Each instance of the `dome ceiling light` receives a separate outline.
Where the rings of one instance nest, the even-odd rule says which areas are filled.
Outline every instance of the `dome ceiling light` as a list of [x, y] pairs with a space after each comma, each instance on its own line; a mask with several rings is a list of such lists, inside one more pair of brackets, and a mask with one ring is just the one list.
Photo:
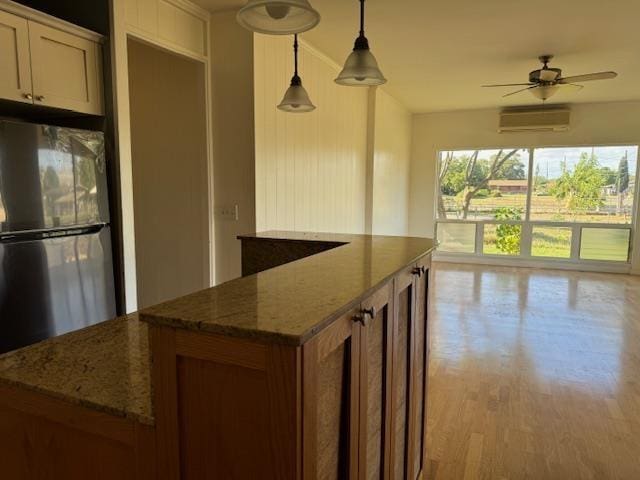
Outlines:
[[242, 26], [252, 31], [265, 34], [280, 35], [286, 35], [304, 32], [315, 27], [320, 22], [320, 15], [310, 4], [308, 0], [248, 0], [247, 4], [238, 11], [237, 20]]

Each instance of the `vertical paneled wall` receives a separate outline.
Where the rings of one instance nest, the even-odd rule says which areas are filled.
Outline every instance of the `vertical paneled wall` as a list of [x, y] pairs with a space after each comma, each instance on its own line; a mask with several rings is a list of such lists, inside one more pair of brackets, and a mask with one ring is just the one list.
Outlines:
[[410, 166], [412, 118], [410, 112], [401, 104], [379, 87], [375, 92], [374, 116], [373, 171], [373, 182], [372, 233], [387, 235], [408, 235], [409, 226]]
[[277, 229], [304, 231], [363, 232], [365, 223], [365, 199], [367, 127], [367, 88], [340, 87], [333, 82], [338, 72], [338, 66], [308, 46], [300, 45], [299, 70], [304, 85], [317, 108], [314, 112], [302, 114], [283, 113], [276, 108], [289, 84], [293, 71], [293, 37], [254, 35], [255, 78], [256, 206], [257, 231]]

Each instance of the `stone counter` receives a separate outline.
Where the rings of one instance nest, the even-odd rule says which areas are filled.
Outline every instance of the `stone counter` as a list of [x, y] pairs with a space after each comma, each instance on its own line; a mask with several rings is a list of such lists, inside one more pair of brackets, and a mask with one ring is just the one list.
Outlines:
[[138, 320], [137, 313], [108, 321], [35, 344], [0, 356], [0, 382], [48, 395], [71, 403], [118, 416], [130, 418], [150, 426], [154, 422], [151, 401], [150, 368], [147, 325]]
[[284, 232], [277, 231], [241, 237], [269, 242], [278, 241], [335, 243], [333, 247], [320, 253], [182, 297], [141, 311], [141, 320], [154, 324], [195, 331], [199, 331], [287, 345], [301, 345], [354, 305], [361, 298], [389, 279], [407, 265], [433, 250], [434, 241], [426, 238]]

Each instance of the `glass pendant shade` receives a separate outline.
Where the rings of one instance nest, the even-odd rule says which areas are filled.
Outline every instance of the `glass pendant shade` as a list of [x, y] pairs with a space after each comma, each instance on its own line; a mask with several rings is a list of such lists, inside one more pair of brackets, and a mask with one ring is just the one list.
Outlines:
[[531, 88], [531, 93], [537, 98], [543, 101], [547, 100], [551, 97], [560, 89], [560, 85], [545, 85], [547, 86], [542, 86], [532, 89]]
[[265, 34], [285, 35], [303, 32], [311, 29], [319, 23], [320, 15], [310, 4], [308, 0], [248, 0], [247, 4], [238, 11], [237, 20], [242, 26], [252, 31]]
[[360, 0], [360, 32], [355, 42], [354, 49], [347, 59], [343, 69], [335, 80], [337, 84], [348, 86], [374, 86], [386, 83], [386, 79], [380, 70], [377, 61], [370, 50], [368, 41], [365, 36], [364, 27], [364, 4], [365, 0]]
[[359, 49], [355, 48], [346, 61], [343, 69], [335, 80], [335, 82], [341, 85], [352, 86], [372, 86], [385, 84], [386, 80], [379, 68], [376, 59], [369, 49]]
[[311, 112], [316, 108], [311, 101], [306, 91], [302, 85], [302, 81], [298, 74], [298, 35], [294, 33], [294, 74], [291, 80], [290, 86], [285, 93], [283, 99], [277, 108], [283, 111], [293, 113], [300, 113]]
[[287, 90], [281, 102], [277, 107], [280, 110], [291, 113], [300, 113], [311, 112], [316, 108], [311, 101], [306, 91], [302, 85], [299, 77], [295, 76], [292, 79], [290, 87]]

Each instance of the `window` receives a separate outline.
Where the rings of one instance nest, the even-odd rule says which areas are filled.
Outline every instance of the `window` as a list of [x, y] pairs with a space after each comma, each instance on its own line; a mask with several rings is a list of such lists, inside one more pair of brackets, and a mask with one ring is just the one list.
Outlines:
[[628, 262], [630, 245], [635, 223], [636, 188], [638, 145], [628, 146], [596, 146], [557, 148], [518, 148], [448, 151], [440, 152], [437, 194], [437, 231], [441, 251], [461, 254], [492, 255], [578, 261]]
[[531, 199], [531, 220], [548, 220], [561, 222], [632, 224], [633, 206], [637, 158], [637, 147], [629, 147], [540, 148], [534, 150], [534, 170], [533, 193]]

